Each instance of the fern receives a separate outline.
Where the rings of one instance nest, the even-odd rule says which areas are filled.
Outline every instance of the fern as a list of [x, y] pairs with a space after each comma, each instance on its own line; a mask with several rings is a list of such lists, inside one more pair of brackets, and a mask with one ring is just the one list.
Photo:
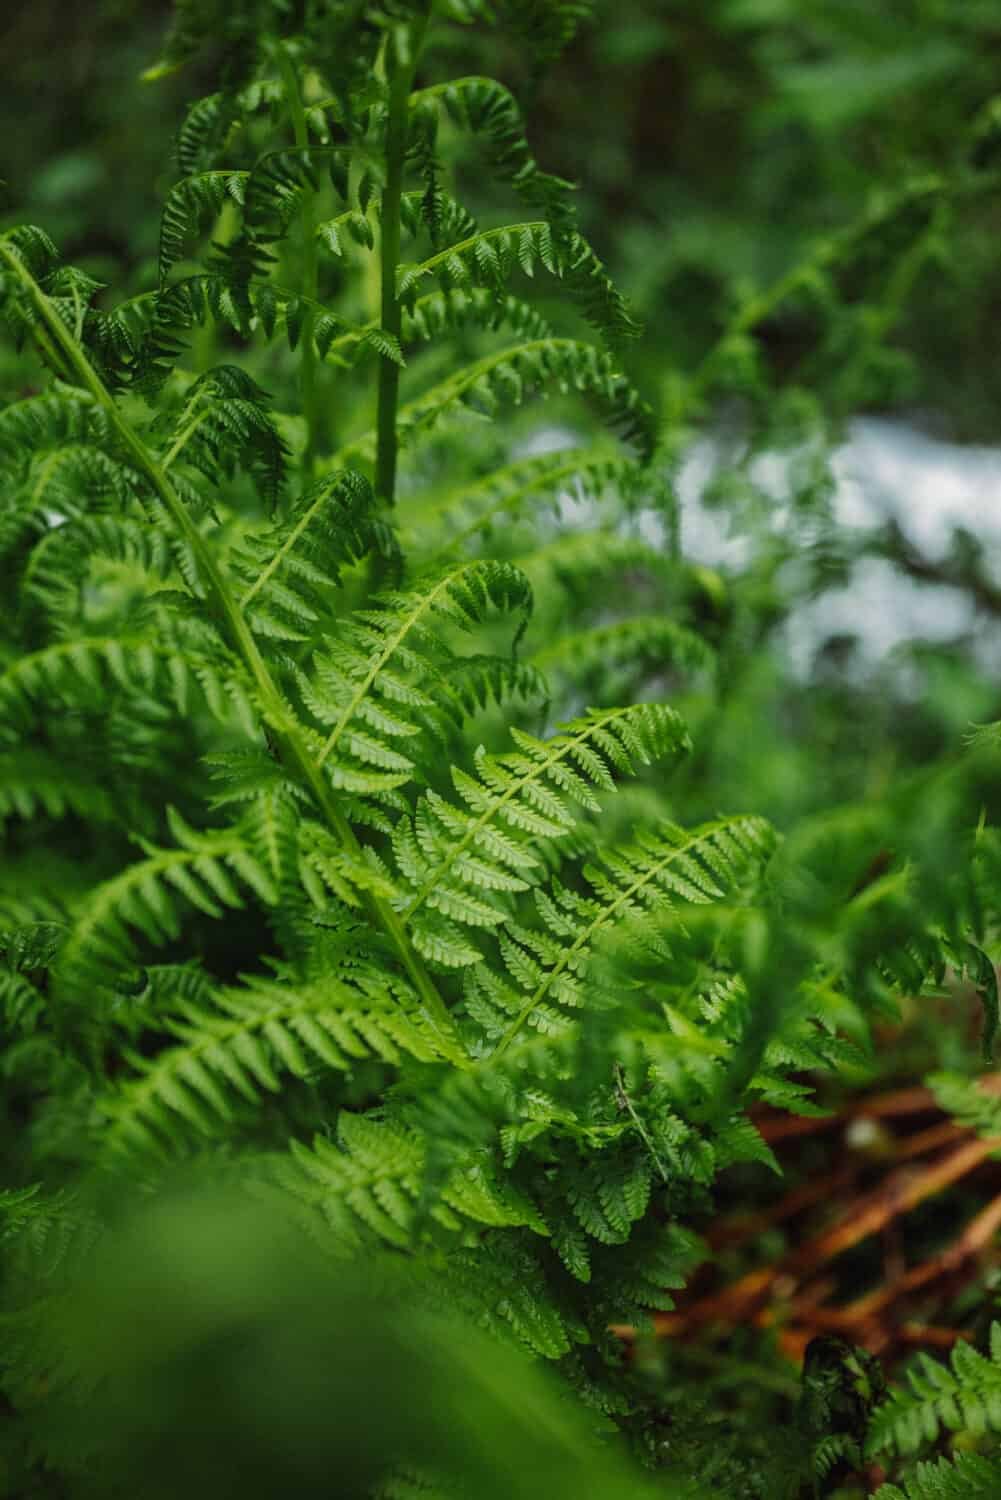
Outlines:
[[1001, 1471], [997, 1462], [973, 1453], [961, 1453], [951, 1462], [944, 1458], [935, 1463], [919, 1464], [913, 1477], [908, 1480], [903, 1488], [893, 1484], [882, 1485], [876, 1493], [877, 1500], [984, 1500], [996, 1493]]
[[[512, 91], [481, 75], [440, 80], [457, 33], [430, 66], [444, 26], [507, 31], [538, 78], [589, 13], [584, 0], [345, 0], [180, 3], [153, 78], [195, 62], [208, 90], [181, 121], [154, 272], [121, 302], [31, 226], [0, 232], [0, 308], [34, 391], [0, 411], [0, 562], [12, 605], [0, 626], [0, 815], [11, 850], [0, 877], [0, 1002], [6, 1024], [3, 1225], [20, 1337], [3, 1379], [14, 1412], [31, 1411], [30, 1479], [69, 1472], [56, 1396], [78, 1390], [73, 1357], [57, 1370], [46, 1351], [78, 1338], [73, 1277], [128, 1203], [162, 1193], [182, 1162], [212, 1188], [263, 1199], [276, 1223], [294, 1219], [347, 1276], [403, 1265], [414, 1302], [441, 1304], [546, 1362], [588, 1403], [635, 1435], [654, 1401], [610, 1330], [648, 1329], [710, 1252], [700, 1236], [721, 1174], [780, 1169], [750, 1108], [820, 1112], [825, 1078], [870, 1065], [868, 1023], [949, 967], [964, 969], [982, 996], [988, 1050], [998, 1021], [992, 954], [1001, 845], [991, 828], [967, 835], [969, 798], [987, 803], [970, 758], [866, 805], [777, 832], [705, 781], [733, 729], [715, 715], [751, 652], [757, 610], [682, 558], [674, 478], [684, 422], [735, 370], [768, 306], [752, 299], [687, 384], [667, 437], [619, 357], [638, 325], [573, 216], [571, 185], [542, 169]], [[989, 1359], [960, 1344], [949, 1369], [924, 1361], [873, 1418], [871, 1451], [909, 1454], [945, 1430], [1000, 1431], [996, 1329]], [[773, 1472], [826, 1483], [860, 1454], [827, 1386], [822, 1420], [795, 1429]], [[519, 222], [477, 221], [454, 185], [453, 129], [472, 135], [486, 177], [520, 199]], [[993, 1101], [963, 1081], [958, 1066], [933, 1086], [962, 1123], [997, 1134]], [[556, 395], [574, 427], [558, 451], [538, 453], [525, 406]], [[911, 1497], [987, 1482], [988, 1459], [905, 1477]], [[431, 1492], [396, 1448], [386, 1496]], [[857, 881], [881, 846], [898, 862], [875, 882]], [[87, 1485], [115, 1434], [96, 1421]], [[712, 1473], [742, 1474], [728, 1444]], [[713, 1448], [704, 1413], [691, 1451]], [[834, 251], [812, 266], [827, 289]], [[591, 404], [611, 431], [592, 437]], [[550, 276], [544, 313], [531, 297]]]
[[411, 151], [432, 188], [435, 183], [435, 148], [439, 109], [444, 109], [455, 123], [484, 141], [491, 166], [501, 179], [510, 182], [527, 205], [544, 209], [548, 217], [562, 223], [568, 214], [567, 195], [570, 183], [540, 170], [525, 139], [520, 111], [512, 94], [494, 79], [475, 76], [455, 80], [420, 91], [410, 99]]
[[254, 854], [238, 830], [200, 833], [187, 827], [176, 810], [168, 809], [168, 821], [178, 847], [147, 850], [146, 857], [96, 889], [78, 914], [60, 950], [57, 972], [61, 993], [71, 1005], [79, 1005], [84, 996], [135, 983], [133, 932], [157, 947], [179, 933], [178, 897], [211, 917], [220, 918], [225, 909], [242, 906], [241, 883], [267, 904], [278, 897], [272, 873]]
[[948, 1367], [921, 1355], [908, 1373], [906, 1386], [894, 1392], [874, 1416], [867, 1437], [870, 1452], [895, 1451], [904, 1454], [916, 1453], [923, 1444], [934, 1442], [942, 1431], [969, 1430], [978, 1434], [1001, 1430], [1001, 1325], [991, 1325], [989, 1359], [964, 1342], [957, 1342]]
[[690, 833], [670, 825], [643, 833], [635, 844], [603, 851], [600, 864], [586, 865], [584, 873], [595, 895], [582, 897], [555, 884], [551, 897], [538, 902], [544, 932], [514, 928], [502, 950], [506, 968], [523, 993], [509, 985], [488, 999], [501, 1027], [499, 1048], [504, 1051], [527, 1023], [546, 1029], [559, 1022], [552, 1002], [574, 1009], [582, 1003], [580, 979], [594, 945], [606, 929], [645, 911], [671, 908], [677, 900], [700, 903], [721, 897], [729, 883], [738, 878], [749, 856], [758, 856], [768, 848], [769, 829], [753, 819], [725, 820]]
[[[387, 988], [377, 969], [359, 964], [348, 981], [334, 975], [298, 985], [293, 976], [271, 981], [250, 979], [241, 987], [213, 992], [206, 1001], [178, 1003], [180, 997], [163, 996], [161, 1003], [174, 1001], [162, 1024], [180, 1044], [166, 1049], [150, 1062], [126, 1052], [135, 1074], [115, 1096], [98, 1105], [108, 1121], [102, 1148], [109, 1157], [136, 1156], [148, 1160], [170, 1154], [184, 1128], [201, 1136], [220, 1135], [235, 1122], [239, 1102], [257, 1105], [263, 1092], [279, 1093], [283, 1072], [306, 1080], [324, 1070], [348, 1071], [371, 1056], [396, 1066], [405, 1054], [427, 1062], [441, 1055], [441, 1040], [422, 1016], [414, 996], [398, 985]], [[461, 1057], [453, 1041], [450, 1055]]]
[[419, 949], [437, 962], [459, 967], [478, 961], [479, 953], [463, 936], [460, 924], [490, 927], [501, 923], [505, 912], [488, 898], [490, 893], [526, 890], [539, 860], [532, 843], [562, 837], [574, 826], [573, 805], [591, 810], [599, 806], [592, 788], [613, 788], [612, 770], [630, 773], [634, 760], [645, 763], [685, 747], [684, 732], [676, 715], [664, 705], [639, 705], [635, 709], [599, 711], [566, 725], [548, 742], [514, 731], [518, 750], [499, 757], [477, 753], [475, 778], [457, 769], [453, 771], [454, 788], [465, 807], [460, 807], [431, 791], [424, 796], [413, 818], [399, 821], [394, 838], [394, 855], [408, 895], [402, 912]]
[[960, 1124], [984, 1137], [992, 1138], [1001, 1134], [1001, 1104], [996, 1097], [978, 1088], [975, 1082], [953, 1073], [940, 1073], [930, 1075], [927, 1080], [940, 1106]]
[[183, 258], [186, 244], [196, 235], [202, 226], [213, 221], [228, 200], [242, 207], [245, 200], [248, 172], [215, 171], [196, 173], [183, 179], [172, 188], [164, 203], [161, 220], [158, 268], [161, 284], [165, 282], [178, 261]]
[[430, 275], [439, 278], [448, 290], [480, 284], [499, 291], [516, 268], [531, 278], [540, 265], [563, 281], [578, 302], [585, 316], [613, 341], [640, 331], [627, 314], [624, 303], [591, 249], [576, 232], [564, 240], [555, 240], [548, 221], [538, 221], [482, 231], [456, 242], [426, 261], [397, 268], [397, 291], [411, 306], [424, 279]]

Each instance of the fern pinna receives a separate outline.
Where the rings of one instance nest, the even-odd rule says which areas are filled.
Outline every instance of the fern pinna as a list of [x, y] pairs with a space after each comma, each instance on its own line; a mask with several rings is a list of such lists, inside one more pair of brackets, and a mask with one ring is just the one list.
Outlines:
[[[0, 301], [39, 388], [0, 413], [1, 553], [13, 605], [3, 624], [1, 804], [11, 847], [0, 883], [7, 1089], [27, 1124], [7, 1137], [10, 1233], [42, 1240], [73, 1214], [80, 1181], [156, 1183], [178, 1158], [207, 1158], [307, 1223], [334, 1254], [402, 1250], [470, 1316], [561, 1365], [592, 1403], [622, 1414], [620, 1347], [608, 1328], [666, 1307], [703, 1252], [686, 1219], [725, 1167], [775, 1161], [744, 1112], [756, 1098], [802, 1108], [810, 1090], [790, 1074], [836, 1066], [851, 1049], [832, 1013], [864, 1040], [864, 1021], [843, 981], [871, 951], [866, 923], [837, 954], [812, 941], [830, 903], [765, 874], [776, 838], [765, 821], [736, 810], [688, 824], [670, 779], [692, 745], [678, 701], [712, 681], [713, 650], [684, 613], [686, 570], [673, 545], [674, 505], [652, 414], [619, 366], [635, 322], [574, 220], [569, 186], [536, 163], [512, 92], [480, 75], [420, 86], [427, 52], [444, 27], [505, 26], [547, 67], [586, 14], [581, 0], [348, 3], [203, 5], [182, 0], [157, 73], [213, 50], [220, 88], [191, 107], [177, 136], [180, 179], [165, 198], [155, 285], [113, 306], [95, 280], [63, 262], [43, 229], [18, 226], [0, 236]], [[535, 395], [597, 406], [609, 436], [533, 453], [497, 418]], [[449, 184], [448, 153], [463, 132], [526, 217], [482, 229]], [[528, 298], [543, 276], [567, 295], [558, 328]], [[13, 1361], [8, 1383], [16, 1403], [35, 1377]], [[909, 924], [881, 961], [911, 953]]]

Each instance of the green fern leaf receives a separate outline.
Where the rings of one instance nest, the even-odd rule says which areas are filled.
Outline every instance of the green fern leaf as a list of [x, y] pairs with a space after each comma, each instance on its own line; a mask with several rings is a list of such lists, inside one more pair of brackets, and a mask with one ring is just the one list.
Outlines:
[[875, 1412], [868, 1432], [867, 1451], [874, 1455], [885, 1451], [913, 1454], [925, 1443], [935, 1442], [942, 1427], [949, 1431], [969, 1430], [978, 1434], [1001, 1431], [1001, 1325], [994, 1323], [991, 1328], [990, 1358], [986, 1358], [963, 1341], [954, 1347], [949, 1367], [921, 1354], [908, 1371], [906, 1385], [892, 1392], [887, 1401]]

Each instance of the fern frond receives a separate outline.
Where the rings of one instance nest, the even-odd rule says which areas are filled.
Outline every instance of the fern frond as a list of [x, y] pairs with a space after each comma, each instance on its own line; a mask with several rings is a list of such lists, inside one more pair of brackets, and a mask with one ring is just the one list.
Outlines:
[[[465, 406], [491, 416], [502, 401], [519, 405], [531, 391], [546, 396], [554, 389], [565, 396], [574, 391], [596, 397], [605, 408], [608, 423], [625, 442], [635, 445], [641, 458], [650, 459], [655, 447], [652, 414], [635, 389], [616, 368], [613, 359], [591, 345], [570, 339], [542, 338], [516, 345], [486, 356], [405, 405], [399, 411], [400, 442], [409, 442], [444, 418]], [[374, 451], [374, 435], [369, 434], [349, 445], [336, 456], [335, 462], [344, 463], [350, 454], [369, 455]]]
[[989, 1359], [961, 1340], [954, 1346], [949, 1367], [922, 1353], [907, 1372], [906, 1385], [894, 1391], [874, 1413], [868, 1432], [867, 1451], [872, 1454], [894, 1451], [905, 1455], [917, 1452], [924, 1444], [936, 1441], [942, 1428], [951, 1431], [969, 1430], [981, 1436], [988, 1431], [1001, 1432], [1001, 1323], [991, 1325]]
[[140, 391], [153, 396], [162, 388], [184, 351], [183, 334], [201, 326], [209, 319], [245, 338], [250, 336], [254, 309], [248, 286], [254, 274], [265, 274], [271, 264], [268, 258], [258, 258], [248, 267], [245, 279], [238, 280], [214, 268], [170, 282], [158, 294], [137, 299], [130, 311], [139, 324], [140, 334], [132, 369], [132, 383]]
[[401, 264], [397, 270], [398, 294], [406, 306], [412, 306], [422, 280], [434, 275], [448, 290], [480, 285], [499, 292], [517, 270], [532, 278], [540, 266], [562, 281], [578, 303], [584, 316], [613, 342], [639, 332], [626, 310], [624, 301], [607, 276], [598, 257], [577, 232], [557, 238], [547, 220], [505, 226], [476, 233], [418, 264]]
[[161, 286], [166, 282], [173, 267], [184, 257], [186, 245], [217, 217], [226, 202], [231, 201], [243, 207], [248, 177], [247, 171], [215, 171], [199, 172], [184, 178], [172, 188], [165, 199], [161, 217], [158, 268]]
[[602, 683], [605, 694], [612, 696], [648, 678], [678, 668], [689, 672], [710, 670], [714, 661], [714, 652], [700, 636], [661, 615], [635, 617], [568, 635], [534, 653], [530, 660], [544, 675], [561, 683], [585, 687], [593, 694], [596, 685]]
[[[50, 236], [37, 225], [19, 224], [3, 232], [1, 237], [5, 245], [36, 279], [44, 279], [54, 268], [58, 260], [58, 251]], [[16, 288], [5, 271], [0, 273], [0, 302], [16, 294]]]
[[456, 1037], [444, 1041], [439, 1028], [430, 1026], [409, 986], [380, 967], [356, 962], [341, 975], [328, 975], [316, 980], [246, 978], [240, 986], [211, 990], [210, 999], [189, 1000], [175, 992], [172, 1006], [158, 1024], [178, 1042], [149, 1059], [125, 1052], [135, 1074], [98, 1106], [109, 1123], [102, 1135], [102, 1148], [109, 1158], [139, 1156], [152, 1160], [164, 1158], [202, 1138], [220, 1135], [238, 1119], [238, 1103], [257, 1104], [263, 1092], [278, 1093], [283, 1073], [309, 1081], [324, 1071], [349, 1072], [362, 1060], [373, 1058], [397, 1067], [405, 1055], [427, 1063], [448, 1055], [463, 1057]]
[[346, 247], [345, 240], [349, 240], [358, 246], [371, 250], [375, 242], [373, 226], [368, 217], [357, 209], [350, 209], [332, 219], [323, 221], [316, 227], [315, 235], [331, 255], [340, 258], [344, 255]]
[[186, 462], [198, 468], [213, 484], [242, 468], [252, 475], [266, 504], [275, 507], [285, 480], [289, 449], [271, 417], [268, 396], [246, 372], [233, 365], [217, 365], [195, 380], [186, 393], [163, 464], [168, 467], [182, 451]]
[[296, 501], [289, 515], [277, 525], [260, 532], [245, 532], [227, 556], [227, 569], [238, 585], [238, 599], [253, 628], [263, 635], [283, 639], [305, 639], [310, 627], [329, 609], [332, 592], [340, 585], [342, 570], [373, 552], [389, 560], [396, 555], [395, 538], [387, 525], [375, 513], [371, 486], [362, 475], [347, 469], [326, 475]]
[[188, 177], [212, 169], [225, 148], [237, 120], [240, 107], [248, 109], [248, 102], [228, 91], [210, 94], [195, 101], [188, 107], [177, 135], [175, 151], [179, 167]]
[[957, 1073], [941, 1072], [929, 1076], [925, 1082], [931, 1088], [940, 1107], [965, 1129], [971, 1129], [984, 1138], [999, 1138], [999, 1150], [1001, 1150], [1001, 1096], [983, 1091], [976, 1080], [967, 1078]]
[[567, 530], [525, 555], [521, 563], [540, 589], [557, 589], [577, 602], [587, 597], [595, 598], [593, 590], [602, 582], [624, 574], [658, 583], [677, 580], [679, 566], [673, 559], [647, 541], [625, 530], [609, 535], [602, 530]]
[[179, 935], [178, 899], [217, 920], [228, 909], [244, 907], [248, 888], [264, 905], [273, 904], [278, 895], [271, 872], [238, 827], [202, 833], [189, 828], [175, 810], [167, 809], [167, 819], [178, 847], [160, 848], [144, 842], [146, 857], [95, 888], [77, 913], [59, 955], [57, 969], [59, 991], [65, 1001], [77, 1007], [93, 996], [136, 984], [136, 942], [138, 938], [158, 948]]
[[1001, 1483], [1001, 1462], [978, 1454], [960, 1452], [951, 1460], [942, 1457], [936, 1463], [919, 1463], [913, 1476], [904, 1481], [903, 1487], [893, 1484], [884, 1484], [875, 1493], [875, 1500], [991, 1500], [998, 1494]]
[[112, 445], [110, 425], [106, 415], [87, 394], [76, 389], [58, 386], [55, 391], [8, 404], [0, 414], [0, 462], [18, 469], [25, 468], [36, 460], [39, 454], [52, 450], [81, 445], [106, 453]]
[[440, 963], [456, 967], [478, 962], [481, 954], [462, 933], [462, 926], [496, 927], [506, 918], [506, 907], [495, 904], [492, 894], [524, 891], [538, 876], [540, 860], [533, 844], [564, 837], [575, 825], [571, 804], [587, 809], [598, 807], [593, 788], [610, 791], [614, 786], [613, 771], [630, 774], [636, 761], [642, 765], [684, 749], [688, 741], [678, 715], [664, 705], [644, 704], [631, 708], [594, 711], [561, 727], [561, 731], [546, 742], [512, 729], [518, 750], [492, 757], [481, 747], [475, 756], [476, 778], [455, 767], [451, 776], [463, 808], [430, 791], [420, 800], [414, 817], [401, 819], [394, 836], [394, 856], [409, 897], [401, 913], [420, 952]]
[[[476, 328], [492, 332], [505, 328], [524, 340], [548, 339], [554, 335], [551, 325], [532, 305], [514, 296], [499, 296], [482, 286], [465, 289], [438, 290], [420, 297], [410, 306], [401, 308], [401, 336], [404, 344], [431, 341], [445, 332]], [[381, 353], [402, 366], [404, 361], [400, 344], [373, 322], [340, 332], [317, 351], [329, 362], [349, 369], [367, 352]]]
[[575, 1342], [585, 1342], [588, 1334], [568, 1307], [557, 1303], [543, 1267], [527, 1245], [510, 1234], [497, 1233], [486, 1236], [477, 1253], [459, 1252], [448, 1258], [445, 1284], [454, 1303], [497, 1336], [513, 1338], [541, 1359], [558, 1360], [568, 1354]]
[[236, 719], [249, 733], [255, 733], [256, 717], [252, 687], [237, 663], [228, 656], [215, 634], [193, 615], [185, 619], [158, 606], [136, 621], [135, 632], [106, 636], [94, 635], [59, 641], [17, 658], [0, 676], [0, 705], [7, 734], [26, 729], [33, 722], [37, 703], [55, 698], [64, 706], [106, 712], [108, 692], [121, 689], [147, 700], [170, 700], [183, 715], [196, 692], [213, 714], [225, 723]]
[[81, 586], [86, 578], [93, 579], [102, 570], [132, 577], [136, 582], [138, 592], [151, 594], [174, 577], [176, 550], [165, 532], [143, 520], [100, 514], [82, 516], [46, 530], [33, 548], [21, 577], [22, 609], [26, 618], [38, 612], [52, 634], [70, 634], [78, 628]]
[[468, 76], [427, 88], [411, 95], [409, 149], [433, 191], [436, 187], [435, 152], [439, 110], [443, 108], [454, 124], [484, 143], [490, 164], [500, 179], [510, 183], [524, 203], [542, 212], [551, 223], [564, 225], [569, 221], [572, 184], [540, 169], [529, 147], [519, 106], [510, 91], [496, 80], [481, 76]]
[[293, 1142], [289, 1159], [274, 1161], [275, 1176], [303, 1203], [320, 1212], [332, 1233], [334, 1244], [354, 1250], [374, 1240], [408, 1249], [419, 1229], [435, 1227], [453, 1238], [470, 1225], [495, 1228], [523, 1226], [544, 1235], [545, 1226], [533, 1204], [511, 1185], [500, 1180], [488, 1156], [481, 1151], [454, 1168], [427, 1204], [425, 1190], [427, 1162], [421, 1137], [399, 1125], [345, 1112], [339, 1116], [336, 1144], [317, 1136], [311, 1151]]
[[303, 189], [318, 190], [322, 176], [332, 185], [340, 198], [346, 201], [348, 188], [348, 154], [344, 146], [314, 146], [281, 148], [267, 152], [256, 162], [247, 177], [244, 190], [244, 221], [256, 242], [283, 236], [298, 208]]
[[100, 824], [114, 821], [117, 816], [107, 788], [94, 785], [92, 778], [81, 769], [66, 763], [65, 759], [41, 748], [25, 746], [0, 755], [0, 829], [5, 819], [15, 817], [26, 820], [43, 815], [56, 820], [71, 814]]
[[408, 192], [401, 195], [401, 227], [415, 238], [423, 231], [427, 233], [436, 247], [463, 239], [475, 233], [478, 226], [466, 207], [439, 188], [431, 192]]
[[64, 522], [99, 513], [110, 505], [123, 510], [135, 496], [135, 479], [124, 467], [99, 449], [86, 444], [71, 444], [41, 452], [30, 465], [19, 487], [11, 485], [4, 508], [0, 512], [0, 558], [18, 553], [35, 538], [51, 538]]
[[674, 910], [679, 901], [687, 905], [718, 901], [745, 876], [749, 866], [771, 852], [774, 840], [771, 828], [762, 820], [745, 816], [714, 821], [690, 832], [671, 824], [638, 833], [634, 844], [599, 850], [598, 862], [586, 865], [583, 874], [595, 895], [584, 896], [552, 880], [548, 890], [535, 893], [542, 930], [511, 923], [502, 935], [500, 946], [508, 981], [492, 984], [480, 1017], [488, 1020], [499, 1051], [504, 1052], [526, 1025], [548, 1029], [563, 1019], [552, 1003], [575, 1010], [584, 1003], [582, 980], [595, 945], [615, 927], [651, 913]]
[[403, 341], [430, 340], [449, 330], [477, 327], [493, 332], [506, 328], [523, 340], [530, 341], [553, 337], [553, 330], [548, 321], [528, 303], [514, 296], [499, 296], [483, 287], [445, 289], [424, 295], [403, 308], [401, 317]]
[[616, 492], [626, 506], [634, 492], [638, 496], [649, 479], [648, 470], [630, 460], [624, 460], [610, 442], [530, 456], [493, 470], [481, 479], [470, 480], [422, 502], [418, 499], [406, 505], [404, 538], [418, 545], [422, 531], [444, 527], [458, 532], [457, 543], [481, 533], [488, 538], [495, 520], [520, 518], [531, 508], [549, 501], [557, 515], [564, 496], [582, 499], [596, 497], [608, 489]]
[[495, 615], [521, 615], [518, 634], [524, 629], [533, 598], [523, 574], [506, 563], [472, 561], [431, 576], [406, 593], [391, 593], [374, 597], [371, 608], [356, 612], [338, 625], [330, 645], [314, 655], [312, 677], [299, 677], [304, 701], [312, 717], [325, 728], [315, 758], [335, 787], [364, 794], [379, 788], [395, 789], [411, 779], [416, 763], [398, 747], [421, 730], [421, 714], [434, 709], [438, 684], [453, 661], [445, 632], [469, 632]]

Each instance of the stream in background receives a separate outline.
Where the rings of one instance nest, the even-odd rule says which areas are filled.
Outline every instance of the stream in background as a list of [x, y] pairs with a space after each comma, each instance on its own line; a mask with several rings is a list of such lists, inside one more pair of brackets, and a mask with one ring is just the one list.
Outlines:
[[[857, 533], [878, 529], [894, 519], [919, 553], [934, 563], [947, 556], [955, 527], [963, 527], [981, 540], [989, 558], [1001, 542], [1001, 448], [957, 444], [934, 437], [903, 421], [861, 417], [850, 424], [847, 439], [832, 458], [834, 518], [845, 529]], [[979, 615], [966, 590], [909, 578], [890, 561], [870, 556], [856, 561], [849, 581], [797, 606], [786, 630], [787, 643], [796, 668], [805, 672], [822, 642], [833, 636], [856, 636], [861, 665], [873, 666], [900, 644], [913, 638], [939, 643], [975, 636], [974, 651], [986, 666], [1001, 664], [1001, 622]], [[747, 535], [732, 534], [725, 513], [704, 503], [704, 493], [716, 463], [713, 438], [696, 444], [679, 474], [683, 549], [691, 559], [721, 568], [746, 564], [753, 544]], [[773, 525], [781, 527], [789, 512], [790, 470], [796, 459], [779, 454], [754, 459], [748, 469], [755, 486], [773, 497], [776, 509]]]
[[[850, 423], [847, 439], [833, 457], [834, 492], [830, 502], [836, 522], [857, 536], [894, 520], [920, 553], [934, 563], [948, 554], [954, 528], [963, 527], [984, 543], [986, 559], [1001, 558], [1001, 447], [962, 445], [937, 438], [902, 420], [860, 418]], [[849, 581], [796, 605], [785, 630], [786, 645], [796, 671], [807, 673], [817, 650], [832, 636], [855, 636], [858, 662], [864, 670], [876, 666], [899, 644], [916, 639], [940, 644], [965, 637], [983, 666], [1001, 670], [1001, 621], [978, 613], [966, 590], [912, 579], [888, 560], [869, 556], [854, 563]], [[711, 435], [693, 445], [678, 476], [682, 550], [687, 559], [726, 571], [748, 565], [757, 528], [741, 523], [740, 511], [712, 499], [711, 485], [723, 455], [721, 443]], [[793, 513], [791, 498], [797, 486], [797, 455], [775, 454], [756, 457], [747, 467], [748, 476], [765, 505], [764, 522], [773, 533], [789, 526]], [[566, 429], [544, 428], [521, 451], [540, 452], [574, 443], [577, 435]], [[586, 522], [587, 504], [567, 493], [561, 506], [561, 519], [570, 525]], [[651, 543], [664, 544], [663, 522], [651, 512], [643, 528]]]

